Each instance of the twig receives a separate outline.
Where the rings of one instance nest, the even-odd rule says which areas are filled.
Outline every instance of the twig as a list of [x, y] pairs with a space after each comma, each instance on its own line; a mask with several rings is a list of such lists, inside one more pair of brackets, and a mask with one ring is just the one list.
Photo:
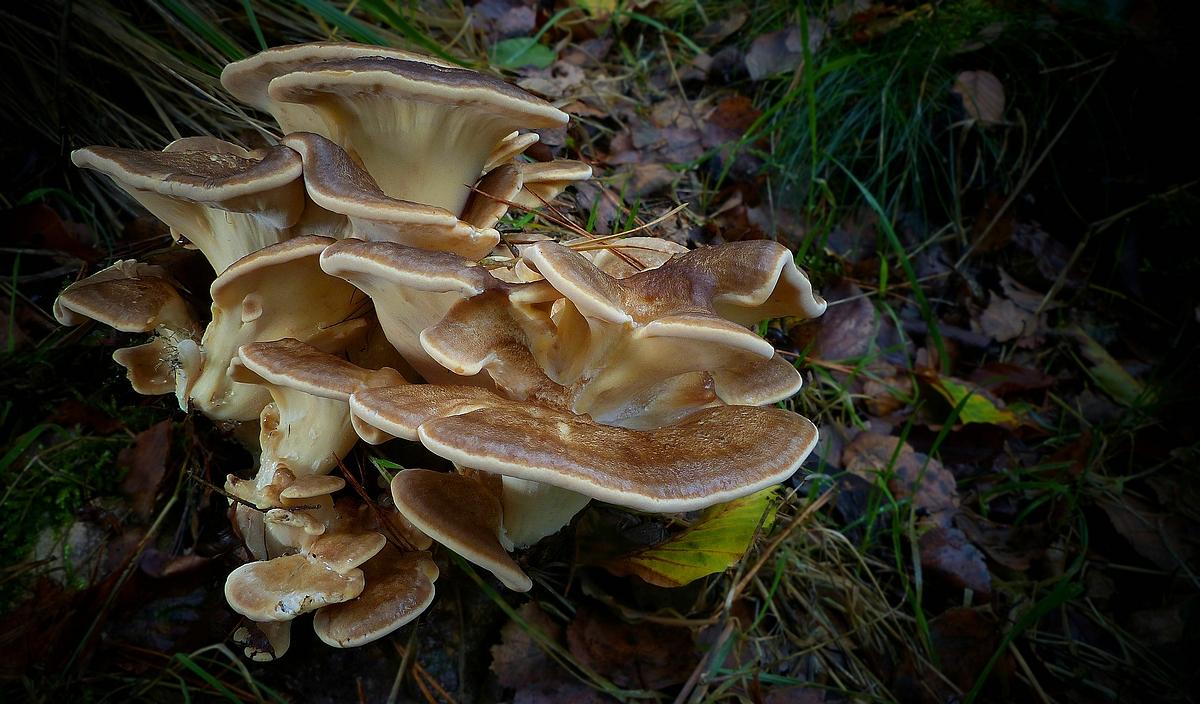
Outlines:
[[710, 666], [709, 659], [715, 657], [722, 650], [725, 643], [731, 635], [736, 624], [735, 620], [729, 620], [713, 645], [697, 665], [675, 699], [673, 704], [684, 704], [689, 701], [689, 697], [698, 683], [704, 672]]

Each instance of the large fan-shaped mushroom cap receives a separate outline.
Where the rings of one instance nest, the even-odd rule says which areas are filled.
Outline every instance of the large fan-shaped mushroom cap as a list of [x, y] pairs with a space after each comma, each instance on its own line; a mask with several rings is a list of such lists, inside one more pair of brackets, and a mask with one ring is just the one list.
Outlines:
[[456, 215], [460, 213], [469, 193], [496, 145], [515, 129], [557, 127], [567, 123], [567, 114], [504, 81], [471, 71], [385, 57], [368, 57], [308, 64], [272, 80], [267, 91], [273, 101], [308, 106], [319, 115], [324, 124], [306, 129], [331, 139], [364, 165], [385, 194], [394, 198], [441, 207]]

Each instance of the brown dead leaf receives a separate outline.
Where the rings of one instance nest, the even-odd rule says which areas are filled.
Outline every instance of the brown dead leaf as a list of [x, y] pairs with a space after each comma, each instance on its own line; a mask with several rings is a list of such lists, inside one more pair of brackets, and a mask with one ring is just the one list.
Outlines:
[[[491, 647], [492, 661], [491, 670], [496, 673], [498, 682], [506, 688], [520, 689], [535, 682], [552, 677], [560, 668], [538, 647], [528, 633], [515, 621], [508, 621], [501, 630], [501, 643]], [[553, 640], [561, 642], [564, 628], [542, 611], [535, 602], [528, 602], [518, 608], [518, 614], [529, 624], [538, 628]]]
[[978, 214], [972, 229], [972, 235], [975, 240], [971, 252], [971, 256], [978, 256], [998, 250], [1006, 244], [1011, 238], [1013, 230], [1013, 215], [1011, 209], [1001, 212], [1006, 199], [996, 192], [988, 193], [984, 206]]
[[[999, 625], [995, 619], [972, 608], [956, 607], [946, 611], [931, 621], [929, 625], [930, 638], [940, 664], [940, 673], [933, 672], [931, 665], [908, 655], [898, 667], [892, 688], [900, 701], [928, 704], [959, 701], [963, 698], [962, 693], [970, 691], [1000, 643], [1002, 635]], [[1007, 675], [1011, 668], [1010, 657], [1006, 654], [996, 664], [990, 676], [992, 682], [985, 688], [983, 701], [1000, 701], [989, 693], [1001, 691], [1000, 682], [1008, 679]]]
[[[998, 647], [1002, 636], [1000, 624], [992, 617], [972, 608], [956, 607], [948, 610], [930, 622], [930, 636], [941, 663], [941, 671], [963, 691], [969, 691]], [[993, 676], [1000, 675], [1006, 668], [1002, 662], [994, 671]]]
[[698, 661], [691, 632], [684, 628], [667, 627], [648, 623], [629, 624], [600, 608], [585, 605], [580, 607], [567, 630], [567, 640], [571, 653], [581, 662], [607, 677], [620, 687], [655, 690], [686, 681]]
[[693, 37], [697, 42], [710, 45], [717, 44], [735, 33], [743, 26], [748, 18], [747, 13], [736, 9], [726, 18], [711, 22]]
[[869, 351], [879, 325], [877, 314], [871, 301], [862, 295], [862, 290], [851, 281], [837, 277], [830, 277], [822, 291], [823, 295], [830, 304], [825, 314], [816, 320], [817, 330], [814, 351], [821, 359], [831, 361], [861, 357]]
[[988, 570], [982, 553], [973, 545], [969, 543], [961, 530], [938, 526], [921, 535], [918, 544], [922, 568], [940, 576], [958, 589], [970, 589], [985, 598], [990, 597], [991, 591], [991, 576]]
[[904, 370], [892, 367], [893, 373], [883, 376], [882, 380], [868, 379], [863, 383], [863, 394], [868, 397], [866, 403], [868, 413], [878, 417], [884, 417], [907, 406], [908, 402], [903, 397], [911, 398], [913, 393], [913, 385], [912, 378]]
[[154, 426], [136, 436], [134, 446], [120, 450], [117, 462], [118, 468], [128, 468], [128, 472], [121, 482], [121, 490], [131, 494], [130, 508], [140, 517], [147, 518], [154, 508], [155, 498], [164, 476], [171, 443], [171, 420], [166, 420]]
[[1033, 349], [1044, 341], [1046, 325], [1046, 312], [1058, 304], [1048, 304], [1034, 320], [1034, 315], [1042, 304], [1045, 296], [1017, 282], [1002, 269], [999, 270], [1003, 295], [993, 292], [988, 306], [979, 317], [977, 324], [980, 331], [999, 342], [1015, 341], [1017, 346], [1026, 349]]
[[971, 373], [967, 380], [978, 385], [1001, 397], [1009, 396], [1023, 391], [1050, 387], [1058, 380], [1054, 377], [1043, 373], [1035, 369], [1005, 362], [989, 362]]
[[972, 121], [976, 121], [984, 127], [1002, 123], [1005, 106], [1005, 94], [1003, 84], [995, 75], [987, 71], [961, 71], [954, 80], [951, 91], [962, 99], [963, 105]]
[[949, 526], [960, 505], [954, 476], [936, 460], [916, 452], [905, 442], [896, 453], [899, 438], [863, 431], [844, 450], [842, 464], [845, 469], [870, 481], [890, 470], [887, 487], [897, 499], [911, 496], [914, 507], [929, 514], [922, 522], [934, 525]]
[[61, 424], [68, 427], [78, 425], [90, 427], [100, 434], [108, 434], [118, 431], [122, 426], [121, 422], [95, 406], [91, 406], [73, 397], [63, 400], [55, 409], [54, 414], [44, 422]]
[[[759, 36], [755, 39], [745, 57], [745, 65], [752, 80], [758, 81], [777, 74], [793, 71], [801, 63], [803, 56], [803, 49], [799, 25], [794, 25], [785, 29]], [[810, 52], [816, 53], [829, 35], [829, 28], [821, 19], [810, 18], [808, 22], [809, 35], [808, 46]]]
[[1104, 499], [1098, 502], [1120, 534], [1127, 539], [1137, 552], [1163, 570], [1179, 569], [1181, 561], [1194, 567], [1196, 557], [1200, 550], [1200, 527], [1181, 516], [1161, 514], [1149, 503], [1129, 494], [1123, 494], [1118, 500]]
[[1185, 619], [1181, 613], [1180, 606], [1135, 611], [1130, 614], [1125, 628], [1146, 647], [1153, 647], [1167, 645], [1181, 641], [1185, 633]]
[[1034, 561], [1042, 558], [1050, 541], [1043, 524], [1033, 524], [1012, 526], [996, 523], [968, 513], [960, 513], [955, 519], [955, 524], [972, 543], [982, 548], [989, 558], [999, 564], [1016, 571], [1027, 571]]

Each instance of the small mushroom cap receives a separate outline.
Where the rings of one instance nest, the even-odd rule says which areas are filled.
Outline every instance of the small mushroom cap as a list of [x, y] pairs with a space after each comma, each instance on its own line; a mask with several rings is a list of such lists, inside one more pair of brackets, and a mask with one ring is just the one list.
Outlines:
[[802, 379], [795, 367], [776, 353], [771, 359], [739, 367], [709, 372], [714, 380], [716, 394], [725, 402], [734, 405], [764, 406], [787, 399], [799, 392], [802, 386]]
[[589, 417], [525, 402], [509, 401], [493, 394], [491, 400], [463, 387], [427, 385], [360, 391], [351, 397], [352, 414], [401, 438], [415, 433], [427, 448], [459, 465], [553, 485], [611, 503], [647, 511], [674, 512], [694, 510], [746, 495], [791, 477], [814, 446], [818, 435], [811, 421], [782, 409], [741, 406], [722, 406], [697, 410], [671, 426], [642, 431], [596, 424]]
[[462, 219], [479, 228], [493, 228], [509, 209], [509, 203], [513, 201], [521, 190], [522, 182], [519, 168], [511, 164], [505, 164], [493, 169], [477, 183], [475, 189], [468, 198], [462, 213]]
[[257, 155], [239, 156], [240, 147], [230, 145], [222, 151], [143, 151], [104, 147], [90, 147], [75, 151], [71, 158], [77, 166], [95, 169], [109, 176], [177, 234], [202, 251], [216, 272], [220, 273], [243, 256], [291, 237], [290, 230], [299, 220], [305, 208], [306, 199], [301, 176], [303, 168], [300, 156], [287, 147], [277, 146], [266, 151], [259, 159]]
[[331, 494], [344, 488], [345, 480], [339, 477], [324, 475], [303, 475], [295, 478], [286, 488], [279, 492], [280, 499], [301, 500]]
[[362, 571], [354, 568], [344, 574], [312, 561], [303, 554], [295, 554], [269, 560], [248, 563], [231, 572], [225, 584], [226, 600], [235, 611], [255, 621], [283, 621], [334, 603], [340, 603], [357, 597], [363, 590], [365, 583]]
[[455, 379], [454, 375], [436, 363], [421, 347], [419, 336], [421, 331], [441, 320], [449, 309], [459, 301], [501, 284], [482, 267], [471, 261], [450, 253], [421, 250], [390, 242], [365, 242], [354, 240], [343, 240], [327, 248], [320, 259], [324, 272], [345, 279], [372, 298], [379, 321], [389, 342], [427, 381], [440, 382]]
[[506, 586], [515, 591], [528, 591], [533, 583], [507, 553], [513, 544], [504, 537], [501, 502], [476, 479], [459, 474], [409, 468], [396, 474], [391, 485], [391, 493], [399, 511], [415, 525], [432, 538], [474, 563], [489, 570]]
[[523, 133], [514, 131], [498, 143], [492, 151], [484, 167], [484, 171], [488, 173], [521, 153], [540, 140], [540, 136], [534, 132], [527, 132]]
[[369, 311], [369, 304], [365, 297], [346, 281], [324, 274], [319, 265], [319, 255], [335, 240], [314, 236], [302, 236], [254, 252], [232, 265], [215, 280], [210, 288], [213, 305], [213, 318], [203, 337], [204, 365], [191, 393], [195, 405], [209, 417], [225, 420], [253, 421], [272, 398], [266, 386], [234, 382], [226, 373], [241, 346], [259, 341], [292, 338], [303, 340], [318, 338], [346, 339], [332, 334], [334, 327], [347, 326], [356, 327], [354, 319]]
[[165, 325], [175, 330], [195, 329], [196, 325], [184, 301], [174, 286], [163, 278], [147, 276], [143, 277], [114, 279], [91, 284], [85, 280], [69, 287], [55, 300], [54, 309], [56, 317], [62, 324], [77, 324], [85, 319], [93, 319], [124, 332], [148, 332]]
[[[280, 108], [268, 95], [268, 86], [273, 79], [308, 64], [325, 61], [350, 59], [368, 56], [377, 56], [449, 66], [454, 65], [441, 59], [393, 48], [346, 42], [312, 42], [301, 44], [269, 48], [245, 59], [227, 64], [221, 75], [221, 83], [233, 96], [263, 111], [274, 113]], [[306, 129], [303, 125], [304, 114], [293, 115], [289, 112], [286, 116], [276, 115], [285, 133]], [[309, 119], [318, 119], [310, 115]]]
[[388, 197], [439, 206], [458, 215], [494, 147], [516, 128], [558, 127], [567, 123], [568, 116], [553, 106], [503, 81], [476, 72], [384, 57], [369, 57], [309, 64], [272, 80], [268, 92], [273, 101], [308, 106], [320, 116], [322, 124], [308, 128], [332, 140], [361, 162]]
[[[228, 151], [150, 151], [98, 146], [76, 150], [72, 154], [72, 161], [76, 166], [98, 170], [130, 188], [169, 196], [190, 202], [226, 205], [223, 209], [236, 210], [240, 199], [248, 199], [295, 182], [301, 176], [303, 168], [300, 156], [290, 149], [277, 147], [269, 150], [261, 160], [239, 156]], [[289, 208], [273, 208], [266, 211], [282, 227], [288, 227], [295, 222], [303, 208], [303, 199], [296, 203], [288, 203]]]
[[352, 227], [352, 235], [361, 239], [376, 241], [390, 241], [424, 249], [453, 252], [469, 259], [480, 259], [493, 249], [499, 240], [499, 235], [491, 226], [475, 227], [442, 208], [389, 197], [383, 193], [368, 173], [359, 166], [336, 144], [317, 134], [302, 132], [289, 134], [281, 142], [301, 154], [304, 164], [305, 185], [310, 198], [320, 207], [348, 218]]
[[331, 646], [343, 648], [356, 647], [382, 638], [415, 619], [431, 604], [435, 594], [434, 584], [440, 572], [428, 552], [400, 552], [392, 548], [388, 548], [361, 566], [367, 585], [356, 599], [320, 608], [314, 618], [314, 629], [321, 640]]
[[593, 171], [590, 166], [580, 161], [560, 159], [547, 162], [520, 163], [517, 167], [521, 170], [523, 189], [512, 201], [528, 209], [537, 209], [549, 203], [571, 184], [591, 179]]
[[358, 389], [401, 385], [407, 383], [399, 373], [389, 368], [377, 370], [365, 369], [310, 345], [290, 338], [244, 345], [239, 350], [239, 357], [247, 369], [270, 383], [320, 397], [348, 402], [350, 395]]

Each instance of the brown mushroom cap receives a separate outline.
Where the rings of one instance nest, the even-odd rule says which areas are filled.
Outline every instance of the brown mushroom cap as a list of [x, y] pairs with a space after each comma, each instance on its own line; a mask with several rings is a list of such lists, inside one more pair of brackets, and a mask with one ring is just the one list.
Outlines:
[[522, 153], [531, 146], [540, 141], [540, 136], [534, 132], [527, 132], [523, 133], [515, 131], [504, 138], [494, 147], [484, 167], [484, 172], [488, 173]]
[[818, 435], [812, 423], [799, 415], [779, 409], [742, 406], [722, 406], [697, 410], [671, 426], [641, 431], [601, 425], [587, 417], [526, 402], [511, 401], [464, 387], [424, 385], [362, 391], [351, 396], [351, 411], [363, 421], [400, 437], [418, 437], [427, 448], [459, 465], [553, 485], [611, 503], [655, 512], [676, 512], [694, 510], [746, 495], [791, 477], [814, 446]]
[[260, 159], [239, 156], [232, 152], [241, 148], [231, 144], [227, 151], [145, 151], [106, 147], [90, 147], [74, 151], [71, 159], [77, 166], [94, 169], [106, 174], [156, 216], [202, 251], [217, 273], [247, 254], [290, 237], [289, 229], [298, 221], [305, 207], [304, 187], [300, 179], [303, 167], [298, 154], [285, 147], [273, 147]]
[[476, 227], [459, 219], [443, 208], [392, 198], [382, 192], [368, 173], [359, 167], [338, 145], [314, 133], [292, 133], [283, 138], [282, 143], [300, 154], [304, 163], [305, 183], [309, 196], [315, 204], [331, 212], [348, 217], [351, 236], [372, 241], [391, 241], [423, 249], [452, 252], [469, 259], [480, 259], [492, 250], [499, 240], [499, 234], [490, 226]]
[[355, 240], [343, 240], [327, 248], [321, 257], [321, 266], [325, 272], [350, 282], [374, 301], [376, 314], [388, 340], [420, 375], [429, 381], [461, 380], [432, 360], [421, 346], [419, 339], [421, 331], [440, 320], [456, 302], [501, 284], [482, 267], [471, 261], [450, 253], [421, 250], [390, 242], [363, 242]]
[[459, 474], [417, 469], [408, 469], [395, 474], [391, 486], [391, 492], [397, 507], [406, 518], [436, 541], [455, 551], [466, 559], [489, 570], [508, 587], [516, 591], [528, 591], [533, 583], [508, 554], [513, 545], [504, 534], [501, 502], [479, 480]]
[[516, 166], [521, 170], [523, 188], [513, 200], [518, 205], [531, 209], [538, 209], [549, 203], [571, 184], [591, 179], [593, 172], [588, 164], [576, 160], [557, 159], [547, 162], [520, 163]]
[[236, 569], [230, 573], [225, 586], [226, 600], [235, 611], [256, 621], [275, 621], [290, 620], [301, 614], [357, 597], [363, 590], [365, 583], [362, 570], [352, 569], [343, 574], [312, 561], [301, 553], [263, 561], [251, 562]]
[[499, 221], [508, 211], [509, 205], [521, 190], [521, 180], [520, 171], [515, 165], [505, 164], [493, 169], [476, 184], [475, 189], [469, 196], [462, 212], [462, 219], [478, 228], [494, 228]]
[[156, 338], [149, 343], [115, 351], [114, 360], [126, 367], [128, 377], [136, 392], [150, 395], [177, 393], [182, 408], [186, 408], [186, 395], [200, 370], [200, 354], [196, 342], [200, 334], [200, 326], [174, 284], [162, 268], [124, 260], [85, 279], [69, 285], [55, 301], [53, 309], [56, 319], [64, 325], [74, 325], [93, 319], [125, 332], [155, 332]]
[[771, 404], [787, 399], [799, 392], [802, 386], [802, 379], [795, 367], [777, 354], [770, 359], [744, 366], [709, 372], [714, 380], [716, 394], [728, 404], [760, 406]]
[[427, 551], [404, 552], [388, 547], [361, 566], [367, 584], [359, 596], [351, 600], [320, 608], [314, 618], [314, 629], [323, 642], [334, 647], [346, 648], [359, 646], [386, 636], [416, 618], [431, 604], [435, 594], [434, 584], [440, 572]]
[[461, 213], [471, 185], [476, 182], [494, 147], [516, 128], [558, 127], [567, 123], [567, 115], [549, 104], [501, 80], [467, 70], [381, 57], [370, 57], [308, 64], [272, 80], [267, 93], [276, 102], [306, 105], [318, 113], [324, 124], [308, 129], [334, 141], [364, 165], [386, 195], [394, 198], [439, 206], [455, 214]]
[[319, 265], [319, 256], [334, 240], [322, 237], [304, 236], [264, 248], [234, 263], [212, 283], [210, 290], [213, 302], [213, 317], [203, 337], [204, 363], [191, 395], [196, 407], [210, 417], [222, 420], [254, 420], [272, 397], [265, 386], [235, 382], [227, 374], [229, 366], [242, 344], [293, 337], [302, 341], [320, 337], [333, 338], [332, 330], [340, 326], [358, 327], [353, 319], [369, 311], [368, 301], [352, 286], [338, 278], [324, 274]]
[[455, 65], [441, 59], [389, 47], [346, 42], [312, 42], [300, 44], [269, 48], [245, 59], [227, 64], [221, 74], [221, 83], [233, 96], [259, 109], [275, 116], [285, 134], [297, 131], [311, 131], [311, 127], [320, 123], [320, 119], [309, 107], [276, 102], [268, 95], [268, 86], [273, 79], [310, 63], [375, 56], [430, 63], [449, 67]]

